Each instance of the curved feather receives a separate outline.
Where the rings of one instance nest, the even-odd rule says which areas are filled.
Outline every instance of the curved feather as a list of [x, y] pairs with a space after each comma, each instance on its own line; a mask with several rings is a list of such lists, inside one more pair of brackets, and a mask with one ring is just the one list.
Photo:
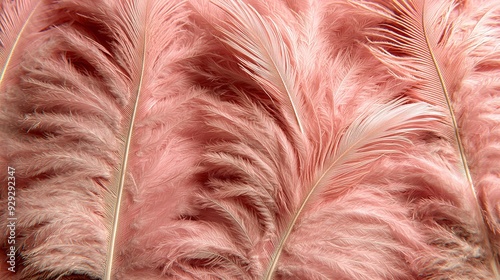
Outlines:
[[[104, 279], [111, 279], [113, 275], [116, 255], [116, 247], [118, 247], [118, 235], [120, 231], [120, 220], [123, 213], [122, 208], [125, 185], [131, 185], [130, 178], [134, 175], [128, 170], [132, 146], [136, 132], [135, 125], [138, 121], [139, 108], [144, 108], [141, 103], [147, 101], [146, 96], [150, 97], [159, 86], [161, 79], [154, 79], [153, 71], [157, 71], [166, 66], [158, 61], [172, 63], [172, 61], [164, 61], [160, 59], [165, 49], [175, 38], [176, 26], [182, 17], [172, 15], [184, 2], [171, 1], [167, 3], [160, 1], [127, 1], [118, 4], [116, 7], [118, 11], [114, 16], [111, 28], [115, 39], [114, 48], [114, 53], [123, 69], [125, 69], [130, 81], [128, 88], [132, 91], [130, 103], [125, 112], [129, 114], [127, 127], [123, 139], [124, 143], [123, 158], [118, 176], [116, 191], [116, 201], [111, 205], [114, 211], [111, 231]], [[161, 31], [162, 24], [172, 29], [168, 32]]]
[[[249, 101], [239, 106], [217, 101], [207, 103], [205, 112], [206, 124], [210, 128], [206, 137], [210, 140], [203, 164], [203, 174], [207, 175], [206, 188], [196, 201], [199, 211], [184, 228], [177, 225], [171, 230], [181, 232], [197, 223], [200, 227], [185, 237], [182, 243], [171, 244], [170, 250], [184, 253], [180, 255], [172, 254], [172, 264], [168, 267], [169, 271], [192, 271], [197, 262], [207, 263], [209, 270], [228, 278], [247, 279], [273, 279], [278, 271], [280, 275], [294, 262], [296, 266], [296, 276], [306, 272], [303, 265], [282, 253], [302, 244], [289, 241], [300, 239], [299, 233], [304, 227], [320, 232], [325, 239], [333, 235], [333, 228], [320, 228], [308, 223], [313, 213], [326, 213], [331, 208], [346, 206], [340, 200], [354, 189], [376, 160], [386, 154], [398, 152], [400, 147], [408, 143], [407, 135], [425, 127], [428, 121], [436, 117], [431, 107], [425, 104], [404, 104], [403, 99], [386, 104], [378, 104], [365, 111], [342, 132], [334, 133], [335, 137], [328, 142], [328, 147], [321, 151], [297, 149], [287, 138], [286, 134], [263, 109]], [[325, 273], [320, 279], [342, 275], [349, 277], [362, 275], [367, 278], [369, 274], [362, 268], [354, 269], [353, 261], [345, 260], [346, 264], [339, 264], [341, 258], [327, 252], [301, 256], [306, 250], [296, 249], [297, 258], [316, 258], [317, 264], [309, 268], [308, 276]], [[304, 158], [310, 167], [303, 171], [299, 170], [297, 157]], [[382, 250], [391, 250], [398, 246], [387, 240], [387, 244], [380, 244]], [[363, 211], [347, 214], [350, 210], [345, 209], [345, 215], [362, 215]], [[388, 215], [379, 220], [392, 224]], [[333, 242], [341, 246], [342, 242], [332, 237]], [[221, 239], [211, 240], [215, 235], [224, 237]], [[399, 229], [402, 224], [393, 226]]]
[[418, 98], [430, 103], [440, 106], [447, 111], [449, 116], [454, 138], [457, 143], [458, 151], [461, 160], [464, 173], [475, 195], [474, 185], [469, 170], [464, 149], [461, 138], [450, 91], [455, 85], [457, 77], [461, 77], [460, 73], [455, 73], [451, 67], [443, 65], [446, 58], [442, 45], [446, 43], [448, 34], [447, 25], [449, 15], [453, 7], [445, 1], [413, 0], [409, 1], [393, 1], [394, 8], [399, 13], [393, 16], [389, 10], [377, 9], [376, 11], [402, 28], [394, 32], [388, 29], [373, 29], [378, 34], [371, 34], [385, 40], [384, 42], [378, 41], [376, 43], [403, 51], [412, 56], [405, 64], [392, 64], [399, 59], [384, 49], [372, 49], [393, 71], [407, 75], [411, 75], [420, 81], [420, 88]]
[[232, 1], [211, 1], [223, 10], [230, 18], [223, 24], [216, 25], [223, 35], [222, 40], [237, 53], [242, 67], [251, 77], [257, 81], [271, 98], [281, 104], [287, 104], [290, 108], [300, 132], [304, 133], [301, 101], [296, 82], [297, 79], [289, 49], [293, 47], [293, 40], [295, 39], [291, 30], [280, 29], [277, 24], [270, 19], [266, 19], [251, 6], [240, 0]]
[[[459, 44], [451, 37], [453, 28], [452, 24], [458, 24], [450, 19], [456, 3], [452, 1], [420, 0], [394, 0], [386, 6], [362, 1], [350, 1], [357, 5], [365, 8], [385, 18], [389, 23], [382, 27], [373, 29], [367, 35], [374, 38], [373, 46], [369, 46], [373, 53], [397, 75], [403, 79], [413, 81], [416, 89], [413, 97], [438, 106], [448, 115], [449, 131], [445, 131], [451, 142], [455, 144], [461, 164], [460, 170], [462, 171], [469, 186], [471, 194], [477, 199], [477, 191], [471, 174], [466, 152], [463, 142], [464, 135], [460, 127], [456, 108], [459, 97], [454, 92], [459, 88], [461, 80], [465, 74], [466, 69], [455, 66], [465, 64], [466, 54], [476, 42], [471, 41]], [[491, 266], [496, 279], [500, 279], [496, 257], [491, 260]], [[483, 231], [487, 234], [486, 247], [491, 248], [491, 235], [483, 222], [481, 226]], [[481, 213], [481, 208], [478, 201], [474, 211]]]
[[[497, 91], [499, 80], [496, 74], [500, 66], [499, 61], [498, 43], [495, 43], [500, 39], [499, 24], [500, 6], [498, 2], [481, 3], [473, 0], [471, 4], [481, 8], [467, 10], [461, 14], [461, 23], [454, 28], [454, 33], [464, 38], [464, 43], [468, 45], [466, 65], [468, 70], [457, 94], [461, 100], [458, 109], [463, 112], [462, 130], [464, 131], [464, 143], [471, 162], [471, 172], [476, 181], [475, 185], [486, 222], [491, 231], [492, 250], [497, 253], [497, 259], [500, 254], [499, 221], [497, 212], [493, 209], [493, 205], [498, 205], [498, 183], [494, 183], [500, 178], [494, 175], [497, 171], [497, 162], [499, 157], [498, 148], [498, 124], [500, 120], [498, 116], [498, 97]], [[479, 133], [479, 131], [488, 131], [488, 133]]]
[[382, 106], [374, 106], [374, 110], [360, 115], [338, 139], [333, 139], [325, 152], [325, 156], [321, 155], [317, 171], [312, 174], [311, 182], [305, 186], [305, 195], [291, 218], [285, 231], [281, 233], [281, 236], [270, 261], [269, 267], [263, 279], [272, 279], [281, 255], [291, 233], [297, 225], [299, 218], [318, 193], [341, 193], [347, 191], [346, 187], [355, 184], [369, 164], [384, 154], [398, 152], [393, 148], [407, 141], [403, 135], [417, 129], [419, 124], [427, 122], [433, 118], [427, 118], [434, 113], [424, 104], [415, 104], [403, 105], [403, 101], [399, 100]]

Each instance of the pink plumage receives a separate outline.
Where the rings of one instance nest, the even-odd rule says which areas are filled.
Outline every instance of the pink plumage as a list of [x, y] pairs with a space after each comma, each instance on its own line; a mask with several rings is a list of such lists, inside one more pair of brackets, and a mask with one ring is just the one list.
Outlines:
[[[452, 279], [499, 279], [500, 217], [499, 77], [500, 4], [488, 1], [416, 0], [290, 0], [191, 0], [7, 1], [1, 1], [0, 151], [1, 207], [7, 209], [13, 199], [16, 207], [0, 213], [3, 261], [0, 267], [0, 279]], [[10, 262], [11, 244], [15, 250], [15, 260]], [[15, 230], [6, 227], [15, 219]], [[16, 243], [8, 240], [13, 231]]]

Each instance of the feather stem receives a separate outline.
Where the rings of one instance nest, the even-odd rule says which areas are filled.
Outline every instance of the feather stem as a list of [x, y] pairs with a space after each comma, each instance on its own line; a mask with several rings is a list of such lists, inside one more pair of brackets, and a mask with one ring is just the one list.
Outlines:
[[[461, 160], [468, 183], [475, 198], [477, 201], [477, 195], [475, 190], [474, 185], [467, 162], [463, 145], [461, 139], [458, 124], [455, 115], [452, 103], [447, 88], [444, 77], [432, 48], [427, 31], [426, 25], [423, 23], [423, 33], [428, 49], [439, 79], [441, 86], [451, 119], [452, 125], [457, 143]], [[424, 13], [422, 13], [422, 22], [425, 22]]]
[[296, 223], [300, 215], [309, 201], [312, 195], [316, 190], [319, 184], [327, 175], [339, 161], [349, 153], [352, 149], [352, 148], [357, 146], [357, 144], [363, 139], [358, 139], [351, 147], [347, 149], [326, 169], [310, 190], [307, 195], [302, 202], [300, 206], [292, 219], [279, 243], [278, 247], [275, 252], [271, 259], [271, 263], [265, 277], [266, 280], [271, 280], [275, 269], [280, 257], [282, 251], [284, 246]]
[[124, 155], [120, 172], [116, 196], [112, 226], [112, 229], [108, 246], [108, 256], [105, 271], [105, 275], [104, 279], [111, 280], [112, 273], [113, 269], [115, 249], [119, 223], [119, 216], [121, 208], [123, 193], [130, 150], [134, 125], [141, 93], [145, 69], [146, 51], [146, 36], [143, 36], [143, 41], [141, 69], [138, 86], [135, 99], [125, 143]]
[[[436, 70], [450, 115], [452, 125], [459, 152], [460, 157], [468, 184], [475, 199], [478, 210], [481, 213], [481, 207], [479, 203], [477, 195], [472, 178], [465, 154], [465, 150], [461, 138], [459, 128], [450, 96], [446, 84], [444, 77], [430, 42], [425, 22], [424, 13], [422, 13], [422, 28], [424, 37], [434, 66]], [[496, 279], [500, 279], [500, 273], [497, 265], [498, 261], [498, 257], [493, 252], [493, 257], [490, 261], [490, 265], [493, 273]], [[487, 234], [486, 242], [489, 248], [493, 248], [491, 245], [490, 234]], [[485, 232], [488, 232], [483, 214], [481, 216], [483, 220], [482, 227]], [[425, 10], [425, 0], [422, 9]]]

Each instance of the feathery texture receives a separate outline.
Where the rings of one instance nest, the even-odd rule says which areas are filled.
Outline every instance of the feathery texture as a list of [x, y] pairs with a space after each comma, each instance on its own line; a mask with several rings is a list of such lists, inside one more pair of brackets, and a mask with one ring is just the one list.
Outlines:
[[[383, 154], [398, 151], [385, 146], [398, 147], [404, 133], [420, 128], [418, 124], [429, 122], [429, 111], [421, 107], [404, 106], [400, 101], [368, 110], [364, 106], [365, 113], [353, 119], [336, 117], [334, 108], [324, 108], [327, 104], [320, 102], [329, 99], [332, 93], [325, 91], [320, 94], [304, 95], [303, 100], [310, 101], [301, 107], [310, 106], [308, 111], [299, 111], [298, 115], [308, 116], [307, 129], [311, 134], [303, 138], [297, 127], [295, 133], [282, 129], [294, 126], [273, 121], [273, 117], [254, 128], [248, 133], [250, 123], [265, 119], [267, 114], [274, 116], [279, 111], [280, 103], [252, 104], [245, 105], [248, 109], [238, 109], [232, 102], [221, 109], [211, 105], [208, 113], [211, 118], [205, 123], [211, 126], [209, 137], [211, 143], [218, 138], [203, 165], [209, 170], [202, 172], [207, 179], [208, 190], [196, 201], [203, 206], [200, 215], [190, 219], [195, 221], [204, 220], [208, 223], [206, 231], [224, 227], [230, 230], [225, 236], [229, 239], [233, 234], [236, 241], [229, 243], [211, 242], [205, 238], [202, 249], [198, 243], [185, 241], [182, 248], [174, 249], [180, 252], [188, 252], [189, 256], [203, 256], [213, 269], [218, 269], [217, 274], [232, 278], [260, 278], [264, 279], [309, 276], [329, 278], [341, 275], [345, 277], [378, 277], [383, 278], [383, 274], [373, 275], [373, 271], [356, 270], [353, 263], [334, 269], [335, 253], [330, 254], [313, 268], [308, 265], [297, 266], [293, 272], [279, 265], [283, 251], [296, 242], [289, 244], [289, 239], [295, 237], [295, 228], [301, 226], [302, 215], [307, 216], [310, 211], [324, 209], [320, 205], [343, 195], [363, 179], [364, 169]], [[285, 29], [271, 19], [257, 17], [255, 9], [241, 2], [224, 1], [215, 5], [222, 7], [229, 15], [225, 22], [232, 26], [232, 20], [237, 18], [240, 29], [236, 30], [223, 29], [221, 41], [234, 49], [238, 60], [244, 68], [257, 58], [265, 59], [259, 52], [270, 52], [264, 48], [253, 50], [259, 54], [249, 55], [241, 52], [238, 46], [241, 34], [253, 30], [239, 30], [250, 25], [239, 23], [244, 17], [238, 13], [251, 17], [247, 21], [254, 22], [258, 19], [261, 25], [270, 25]], [[388, 233], [388, 248], [399, 252], [404, 250], [392, 233]], [[172, 268], [181, 271], [194, 270], [180, 258]], [[248, 208], [258, 222], [250, 220], [242, 212]], [[251, 271], [247, 277], [237, 268], [242, 265], [247, 268], [242, 271]], [[268, 38], [273, 35], [255, 33], [255, 41], [260, 36]], [[248, 240], [240, 250], [239, 239]], [[394, 271], [405, 270], [396, 263]], [[327, 226], [323, 235], [330, 236]], [[287, 97], [286, 90], [277, 93]], [[253, 156], [249, 152], [263, 150]], [[256, 110], [255, 117], [247, 114]], [[287, 50], [296, 50], [292, 44]], [[324, 109], [328, 115], [319, 114]], [[263, 131], [259, 132], [256, 127], [262, 127]], [[391, 223], [388, 216], [384, 222]], [[257, 137], [265, 132], [266, 137]], [[197, 244], [191, 249], [188, 244]], [[341, 87], [339, 97], [345, 89]], [[262, 229], [260, 234], [255, 228]], [[261, 75], [257, 72], [249, 75]], [[297, 78], [301, 82], [307, 79]], [[239, 132], [238, 127], [245, 128]], [[258, 87], [252, 90], [259, 91]], [[242, 120], [237, 119], [238, 114]], [[217, 223], [225, 225], [221, 227]]]
[[[427, 279], [498, 279], [500, 178], [499, 84], [500, 3], [483, 0], [272, 0], [184, 0], [15, 1], [5, 0], [1, 2], [0, 32], [2, 72], [0, 82], [0, 170], [15, 167], [16, 193], [15, 274], [5, 260], [0, 266], [1, 279]], [[9, 173], [1, 171], [0, 204], [7, 206]], [[3, 256], [10, 252], [7, 229], [0, 235]], [[1, 211], [0, 226], [7, 228], [9, 213]]]
[[[472, 74], [470, 52], [474, 51], [478, 42], [485, 39], [474, 38], [469, 39], [472, 34], [461, 34], [460, 26], [466, 19], [454, 16], [453, 11], [456, 5], [453, 1], [416, 0], [406, 1], [395, 0], [386, 7], [376, 4], [357, 3], [361, 6], [365, 7], [390, 21], [366, 33], [375, 38], [372, 45], [367, 47], [397, 75], [411, 84], [413, 88], [408, 94], [413, 97], [440, 106], [447, 115], [446, 121], [449, 125], [449, 129], [444, 130], [446, 138], [454, 145], [461, 163], [457, 168], [463, 173], [470, 189], [468, 196], [476, 197], [475, 180], [472, 176], [467, 158], [472, 154], [463, 143], [462, 139], [475, 141], [476, 135], [468, 135], [469, 131], [462, 131], [461, 127], [466, 126], [468, 119], [463, 116], [465, 109], [463, 101], [462, 91], [467, 75]], [[492, 246], [496, 238], [496, 234], [487, 228], [483, 222], [478, 224], [475, 230], [484, 239], [482, 243], [493, 273], [496, 279], [500, 279], [497, 251]], [[473, 216], [480, 216], [482, 211], [478, 202], [468, 210], [478, 213]], [[488, 13], [495, 13], [495, 6], [490, 6], [490, 11], [482, 11], [483, 15], [488, 17]], [[465, 67], [456, 67], [463, 64]], [[486, 40], [489, 36], [483, 36]], [[457, 36], [457, 40], [452, 39]]]

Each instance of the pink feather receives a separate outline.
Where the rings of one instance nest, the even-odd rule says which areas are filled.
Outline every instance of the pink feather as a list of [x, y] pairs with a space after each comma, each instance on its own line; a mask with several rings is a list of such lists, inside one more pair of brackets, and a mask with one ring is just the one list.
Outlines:
[[[2, 0], [0, 20], [0, 135], [2, 142], [0, 153], [0, 204], [7, 209], [9, 168], [14, 166], [16, 185], [15, 273], [8, 270], [10, 264], [4, 260], [0, 266], [0, 279], [431, 279], [498, 279], [500, 175], [499, 84], [500, 3], [483, 0], [271, 0], [115, 0], [81, 1], [69, 0], [23, 1]], [[10, 230], [3, 230], [0, 253], [8, 260]], [[1, 211], [0, 226], [7, 229], [9, 211]]]
[[[484, 193], [481, 186], [475, 186], [484, 179], [474, 177], [471, 170], [477, 165], [468, 162], [469, 158], [473, 158], [477, 147], [472, 147], [472, 143], [481, 143], [486, 141], [478, 141], [478, 136], [474, 129], [467, 130], [468, 123], [475, 121], [473, 116], [466, 117], [466, 112], [470, 113], [469, 108], [474, 108], [474, 103], [484, 98], [488, 105], [482, 104], [478, 115], [484, 118], [483, 110], [489, 111], [489, 96], [480, 97], [476, 94], [475, 101], [464, 102], [471, 96], [465, 88], [469, 82], [467, 76], [472, 76], [477, 68], [475, 51], [492, 51], [489, 41], [498, 37], [496, 29], [492, 25], [492, 31], [485, 31], [480, 35], [474, 32], [484, 24], [490, 24], [492, 15], [497, 13], [498, 5], [490, 5], [473, 14], [478, 20], [471, 31], [470, 15], [466, 16], [456, 15], [454, 11], [457, 5], [453, 2], [426, 0], [404, 1], [396, 0], [386, 6], [375, 4], [367, 4], [357, 1], [358, 5], [364, 7], [385, 18], [389, 22], [366, 33], [374, 38], [372, 45], [367, 47], [398, 76], [413, 88], [408, 94], [414, 98], [438, 105], [447, 116], [444, 121], [450, 126], [442, 130], [444, 139], [448, 139], [457, 156], [448, 158], [453, 167], [449, 168], [461, 174], [470, 191], [464, 193], [464, 197], [474, 197], [473, 204], [468, 203], [466, 209], [479, 220], [477, 224], [471, 224], [470, 228], [464, 227], [463, 231], [479, 236], [478, 240], [466, 240], [466, 245], [475, 247], [483, 252], [480, 257], [484, 263], [489, 264], [492, 275], [483, 272], [473, 278], [500, 278], [498, 267], [498, 250], [494, 246], [498, 241], [498, 235], [492, 227], [488, 214], [492, 210], [486, 210], [486, 216], [482, 217], [484, 207], [490, 207], [491, 203], [484, 203], [488, 198], [478, 197], [476, 193]], [[498, 55], [493, 55], [493, 61], [488, 53], [483, 53], [478, 57], [486, 63], [494, 61]], [[454, 256], [447, 256], [448, 261], [458, 257], [454, 262], [465, 257], [452, 251]], [[462, 239], [463, 232], [452, 232], [453, 238]], [[477, 266], [474, 261], [470, 260], [470, 266]], [[442, 246], [451, 241], [440, 241]], [[495, 158], [496, 152], [489, 152]], [[461, 222], [467, 224], [465, 220]]]

